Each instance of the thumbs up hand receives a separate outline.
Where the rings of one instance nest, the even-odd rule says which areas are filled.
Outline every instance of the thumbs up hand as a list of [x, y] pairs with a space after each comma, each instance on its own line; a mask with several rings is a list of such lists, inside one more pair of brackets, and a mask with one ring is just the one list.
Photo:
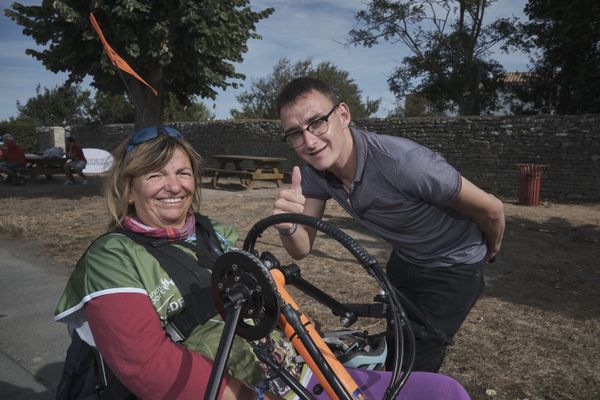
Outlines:
[[[301, 171], [298, 166], [294, 166], [292, 173], [291, 186], [290, 188], [281, 190], [278, 195], [277, 199], [275, 200], [272, 212], [273, 215], [284, 213], [303, 213], [304, 210], [305, 198], [302, 194], [301, 179]], [[277, 224], [275, 227], [282, 232], [289, 232], [294, 228], [292, 223]]]
[[293, 168], [291, 180], [291, 189], [295, 192], [300, 195], [302, 195], [301, 178], [302, 180], [301, 172], [300, 168], [298, 166], [294, 166]]

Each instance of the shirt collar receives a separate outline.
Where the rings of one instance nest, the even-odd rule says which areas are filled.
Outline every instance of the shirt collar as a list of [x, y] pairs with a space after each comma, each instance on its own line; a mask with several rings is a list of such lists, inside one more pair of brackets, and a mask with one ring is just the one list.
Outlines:
[[[367, 147], [366, 138], [363, 131], [354, 128], [350, 128], [356, 152], [356, 169], [353, 182], [359, 182], [362, 178], [364, 173], [367, 157]], [[334, 185], [342, 185], [338, 178], [327, 170], [323, 171], [316, 171], [318, 175], [325, 179]]]
[[363, 131], [354, 128], [350, 128], [352, 133], [357, 156], [355, 177], [354, 178], [354, 182], [359, 182], [362, 178], [364, 173], [367, 160], [367, 152], [368, 152], [366, 136]]

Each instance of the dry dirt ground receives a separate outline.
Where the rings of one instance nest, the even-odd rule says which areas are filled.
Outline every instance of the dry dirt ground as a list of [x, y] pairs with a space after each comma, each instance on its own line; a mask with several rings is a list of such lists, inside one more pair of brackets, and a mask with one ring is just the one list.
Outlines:
[[[473, 399], [600, 399], [600, 204], [560, 204], [547, 202], [538, 207], [519, 206], [511, 199], [504, 199], [507, 227], [502, 251], [495, 264], [488, 265], [486, 273], [487, 286], [483, 294], [456, 337], [442, 370], [458, 379], [469, 391]], [[44, 244], [47, 256], [71, 268], [91, 241], [105, 230], [106, 216], [100, 191], [101, 177], [96, 176], [86, 185], [61, 186], [62, 180], [42, 180], [22, 187], [0, 184], [0, 236], [37, 239]], [[314, 254], [299, 263], [304, 277], [341, 301], [370, 301], [378, 288], [348, 252], [335, 241], [323, 236], [318, 238]], [[219, 190], [203, 188], [203, 212], [223, 222], [236, 225], [242, 240], [252, 225], [269, 214], [277, 190], [269, 186], [244, 192], [234, 181], [226, 181]], [[337, 205], [329, 204], [325, 218], [357, 239], [381, 264], [385, 264], [389, 248], [373, 237], [363, 233]], [[258, 251], [271, 251], [284, 265], [291, 261], [284, 253], [273, 230], [269, 228], [255, 245]], [[306, 312], [329, 327], [337, 321], [321, 307], [297, 294], [299, 302]], [[373, 332], [383, 325], [369, 319], [358, 326]]]

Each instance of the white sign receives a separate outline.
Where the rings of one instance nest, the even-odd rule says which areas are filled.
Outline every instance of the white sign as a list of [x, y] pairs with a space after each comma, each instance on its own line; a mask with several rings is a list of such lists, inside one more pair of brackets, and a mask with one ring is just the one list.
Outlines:
[[106, 151], [101, 149], [87, 148], [83, 148], [82, 150], [87, 161], [86, 168], [82, 171], [85, 173], [99, 173], [106, 172], [111, 166], [113, 162], [113, 158], [111, 154]]

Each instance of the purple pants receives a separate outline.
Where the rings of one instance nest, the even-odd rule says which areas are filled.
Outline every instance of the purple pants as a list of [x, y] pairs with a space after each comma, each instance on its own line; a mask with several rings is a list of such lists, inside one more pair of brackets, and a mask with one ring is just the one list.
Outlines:
[[[395, 400], [470, 400], [469, 395], [459, 382], [448, 376], [437, 373], [423, 372], [413, 372]], [[372, 371], [361, 369], [346, 368], [362, 390], [367, 400], [382, 400], [391, 378], [391, 372], [385, 371]], [[313, 388], [318, 382], [314, 374], [310, 379], [307, 387], [310, 392], [314, 393]], [[315, 397], [318, 400], [326, 400], [330, 398], [324, 390], [321, 394]]]

